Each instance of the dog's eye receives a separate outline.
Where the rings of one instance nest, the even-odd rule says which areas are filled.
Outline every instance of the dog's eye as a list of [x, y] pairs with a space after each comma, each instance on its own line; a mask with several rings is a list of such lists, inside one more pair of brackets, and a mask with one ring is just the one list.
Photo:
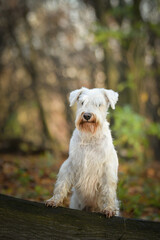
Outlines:
[[99, 106], [100, 108], [102, 104], [99, 104]]
[[84, 102], [85, 101], [81, 102], [81, 105], [85, 104], [84, 103]]

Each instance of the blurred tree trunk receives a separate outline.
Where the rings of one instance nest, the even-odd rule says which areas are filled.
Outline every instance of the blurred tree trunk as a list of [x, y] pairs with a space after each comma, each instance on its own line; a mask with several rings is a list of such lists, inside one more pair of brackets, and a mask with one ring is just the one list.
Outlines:
[[[31, 85], [34, 95], [37, 104], [39, 116], [41, 122], [42, 130], [43, 133], [45, 138], [43, 141], [45, 144], [45, 139], [50, 142], [52, 140], [53, 140], [49, 131], [46, 120], [45, 115], [44, 109], [39, 95], [38, 88], [38, 76], [37, 71], [35, 68], [35, 61], [36, 63], [35, 55], [34, 51], [31, 45], [31, 39], [29, 39], [31, 53], [31, 57], [27, 59], [23, 52], [21, 45], [14, 31], [14, 29], [12, 25], [12, 18], [8, 17], [8, 31], [11, 37], [12, 38], [21, 58], [23, 65], [29, 75], [31, 79], [32, 84]], [[24, 20], [28, 30], [29, 30], [29, 26], [26, 19], [25, 14], [23, 20]], [[29, 34], [30, 36], [30, 33]]]
[[64, 104], [65, 109], [64, 107], [65, 116], [68, 127], [69, 138], [70, 137], [71, 137], [74, 127], [74, 123], [72, 110], [71, 109], [69, 105], [68, 96], [69, 92], [68, 85], [69, 79], [68, 79], [62, 75], [62, 73], [59, 67], [61, 64], [58, 58], [54, 57], [52, 57], [53, 63], [56, 67], [55, 68], [55, 73], [58, 80], [58, 91], [61, 96], [62, 99]]
[[[156, 123], [160, 123], [160, 75], [158, 57], [158, 53], [156, 52], [157, 48], [156, 44], [159, 40], [155, 34], [151, 31], [149, 29], [149, 42], [152, 49], [154, 49], [154, 52], [152, 64], [152, 70], [154, 74], [155, 87], [154, 91], [156, 92], [151, 91], [148, 89], [149, 100], [147, 104], [147, 114], [149, 115], [150, 119]], [[154, 136], [150, 138], [151, 145], [153, 149], [155, 158], [156, 160], [160, 161], [160, 140], [158, 137]], [[156, 101], [154, 102], [152, 101], [153, 97]], [[154, 97], [153, 95], [154, 94]]]
[[[107, 22], [106, 21], [106, 11], [110, 9], [111, 8], [110, 1], [102, 0], [96, 0], [92, 1], [88, 0], [83, 0], [87, 3], [91, 4], [93, 6], [97, 19], [101, 26], [107, 27], [106, 26]], [[104, 55], [103, 64], [103, 68], [105, 75], [105, 87], [110, 89], [111, 85], [109, 77], [109, 53], [107, 49], [107, 48], [102, 47]]]

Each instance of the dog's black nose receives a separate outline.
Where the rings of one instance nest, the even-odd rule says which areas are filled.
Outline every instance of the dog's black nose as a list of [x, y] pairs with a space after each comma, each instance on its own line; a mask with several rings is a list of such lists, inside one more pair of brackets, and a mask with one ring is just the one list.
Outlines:
[[90, 113], [84, 113], [83, 116], [84, 119], [88, 121], [91, 117], [93, 115]]

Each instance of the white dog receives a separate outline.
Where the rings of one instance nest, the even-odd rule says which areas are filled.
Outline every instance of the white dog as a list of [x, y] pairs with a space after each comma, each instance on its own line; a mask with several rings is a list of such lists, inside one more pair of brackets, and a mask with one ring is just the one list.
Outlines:
[[47, 206], [51, 206], [55, 207], [61, 204], [73, 186], [73, 192], [70, 203], [70, 208], [74, 209], [95, 211], [104, 213], [109, 217], [116, 215], [119, 213], [118, 201], [116, 196], [116, 192], [118, 177], [118, 161], [117, 154], [114, 148], [108, 122], [106, 120], [107, 110], [111, 104], [112, 109], [115, 109], [115, 105], [118, 99], [118, 93], [111, 90], [99, 89], [97, 88], [93, 89], [81, 88], [70, 93], [70, 106], [73, 106], [76, 101], [77, 103], [76, 128], [73, 133], [70, 143], [68, 159], [63, 163], [60, 169], [54, 191], [53, 197], [46, 201]]

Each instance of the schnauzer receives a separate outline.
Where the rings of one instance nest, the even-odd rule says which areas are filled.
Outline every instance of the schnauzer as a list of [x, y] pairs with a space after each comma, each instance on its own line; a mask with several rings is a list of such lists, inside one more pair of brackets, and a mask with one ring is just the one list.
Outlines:
[[112, 109], [115, 109], [115, 105], [118, 99], [118, 94], [112, 90], [100, 89], [101, 88], [89, 89], [83, 87], [83, 88], [71, 92], [69, 98], [71, 107], [77, 102], [77, 111], [75, 123], [76, 127], [71, 138], [69, 149], [69, 157], [61, 166], [55, 186], [53, 197], [46, 201], [47, 206], [51, 206], [56, 207], [62, 203], [64, 199], [72, 188], [72, 194], [70, 202], [70, 208], [75, 209], [92, 211], [105, 213], [108, 218], [119, 214], [119, 208], [116, 193], [118, 177], [118, 159], [116, 151], [113, 144], [111, 133], [109, 128], [109, 124], [106, 119], [107, 111], [110, 105]]

